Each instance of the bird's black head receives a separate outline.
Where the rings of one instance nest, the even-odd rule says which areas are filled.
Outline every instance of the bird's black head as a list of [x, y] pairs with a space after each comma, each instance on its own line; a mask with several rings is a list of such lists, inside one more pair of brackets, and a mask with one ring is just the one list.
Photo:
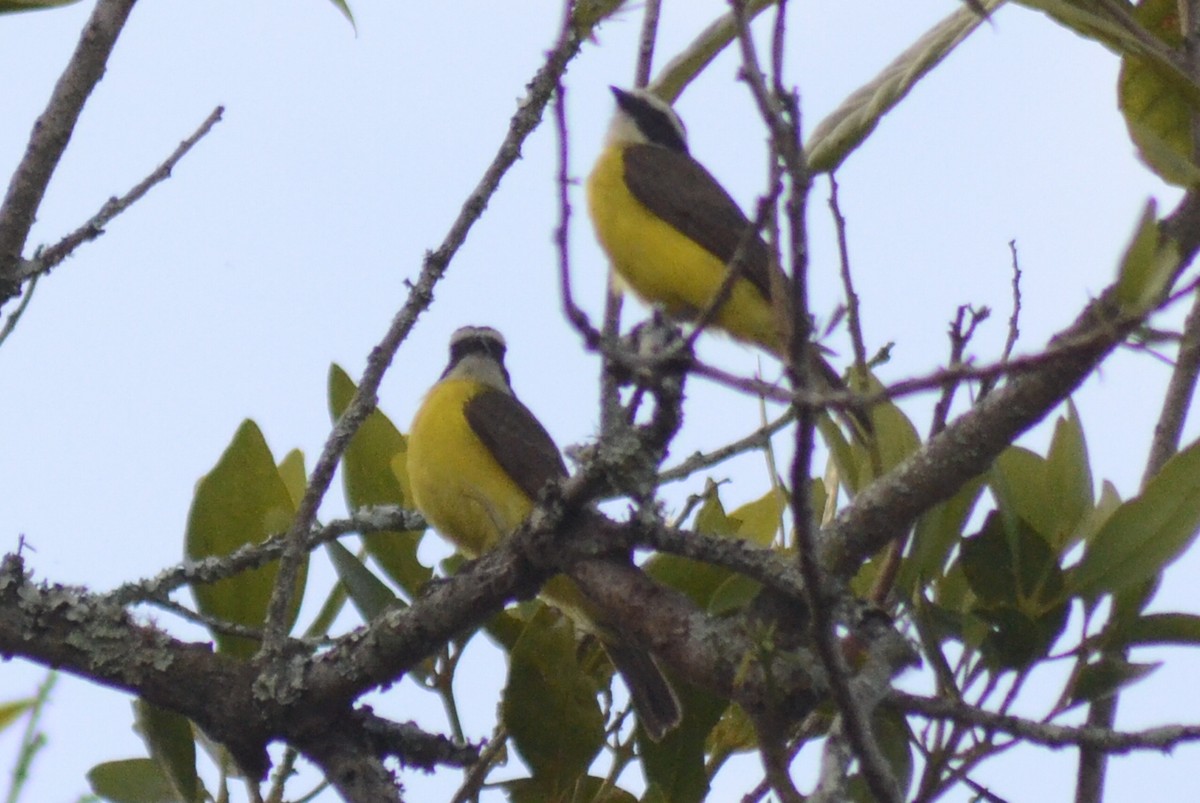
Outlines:
[[688, 152], [685, 129], [680, 119], [668, 103], [644, 89], [626, 90], [613, 86], [611, 89], [616, 99], [620, 113], [630, 120], [646, 142], [684, 153]]
[[508, 383], [508, 374], [504, 364], [506, 349], [506, 342], [502, 334], [494, 328], [483, 326], [466, 326], [458, 329], [451, 335], [449, 347], [449, 362], [442, 376], [448, 375], [466, 357], [477, 357], [495, 362], [504, 376], [505, 382]]

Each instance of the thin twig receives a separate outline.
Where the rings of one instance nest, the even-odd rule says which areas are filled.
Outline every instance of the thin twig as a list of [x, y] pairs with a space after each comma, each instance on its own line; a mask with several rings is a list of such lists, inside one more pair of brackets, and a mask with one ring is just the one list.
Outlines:
[[835, 224], [838, 245], [840, 272], [847, 308], [847, 325], [853, 347], [857, 372], [865, 378], [867, 367], [866, 349], [861, 324], [859, 297], [855, 289], [850, 266], [846, 228], [846, 220], [840, 208], [838, 190], [839, 186], [835, 175], [832, 171], [829, 175], [830, 187], [829, 205]]
[[50, 180], [68, 144], [85, 102], [103, 75], [109, 56], [136, 0], [101, 0], [95, 6], [72, 56], [55, 86], [45, 109], [35, 123], [24, 154], [11, 179], [0, 210], [0, 305], [13, 296], [19, 288], [20, 258]]
[[[600, 334], [592, 325], [586, 314], [574, 301], [572, 290], [569, 249], [569, 227], [571, 211], [569, 192], [570, 185], [568, 140], [566, 117], [566, 87], [560, 79], [556, 87], [554, 107], [554, 115], [558, 153], [559, 222], [554, 235], [559, 261], [560, 296], [565, 316], [581, 335], [587, 348], [596, 348], [600, 341]], [[569, 29], [571, 19], [569, 3], [564, 22], [564, 31]]]
[[751, 450], [763, 448], [770, 443], [771, 437], [795, 420], [795, 410], [789, 407], [784, 413], [747, 436], [708, 453], [697, 452], [677, 465], [660, 473], [658, 479], [660, 484], [687, 478], [697, 471], [711, 467], [735, 456]]
[[1023, 275], [1020, 266], [1015, 240], [1011, 240], [1009, 244], [1012, 260], [1012, 269], [1013, 273], [1011, 283], [1013, 305], [1009, 321], [1008, 329], [1002, 359], [1008, 359], [1012, 354], [1020, 335], [1019, 323], [1022, 306], [1021, 279]]
[[[890, 803], [900, 801], [897, 783], [872, 733], [868, 712], [860, 705], [850, 685], [848, 668], [841, 652], [833, 615], [834, 592], [820, 561], [807, 492], [814, 446], [815, 408], [798, 403], [795, 453], [790, 474], [793, 519], [800, 573], [804, 580], [816, 651], [827, 672], [832, 697], [840, 713], [847, 738], [860, 762], [862, 774], [876, 799]], [[794, 389], [811, 387], [809, 361], [804, 357], [811, 347], [807, 295], [806, 201], [811, 185], [800, 137], [799, 104], [795, 92], [785, 92], [777, 73], [774, 93], [769, 93], [756, 57], [752, 35], [744, 11], [743, 0], [732, 0], [742, 52], [742, 73], [772, 134], [772, 150], [785, 166], [791, 186], [786, 205], [791, 240], [792, 332], [786, 362]], [[774, 39], [773, 62], [777, 70], [782, 66], [782, 30], [787, 3], [780, 1]]]
[[470, 766], [460, 787], [449, 803], [466, 803], [472, 800], [477, 800], [479, 792], [494, 763], [500, 756], [507, 745], [508, 733], [504, 725], [500, 724], [493, 735], [492, 739], [481, 753], [478, 760]]
[[1193, 306], [1186, 319], [1175, 364], [1164, 399], [1159, 418], [1156, 424], [1151, 448], [1142, 480], [1143, 487], [1178, 450], [1183, 428], [1200, 373], [1200, 291], [1193, 300]]
[[0, 346], [4, 343], [15, 328], [28, 307], [36, 287], [39, 280], [39, 276], [35, 275], [26, 285], [21, 292], [23, 294], [18, 306], [8, 317], [0, 331]]
[[187, 153], [221, 121], [224, 110], [223, 106], [217, 106], [191, 136], [182, 141], [170, 155], [153, 171], [121, 197], [109, 198], [91, 219], [53, 245], [47, 248], [23, 265], [20, 277], [22, 279], [46, 273], [59, 264], [77, 248], [84, 243], [95, 239], [104, 233], [104, 228], [108, 223], [146, 195], [154, 186], [169, 178], [173, 169]]
[[[1018, 252], [1014, 240], [1009, 240], [1009, 247], [1011, 256], [1012, 276], [1011, 284], [1012, 292], [1012, 309], [1008, 323], [1005, 345], [1000, 358], [1002, 364], [1010, 359], [1020, 334], [1019, 323], [1021, 308], [1021, 292], [1020, 281], [1023, 273], [1020, 268]], [[982, 400], [994, 387], [998, 377], [992, 377], [981, 381], [977, 400]]]
[[38, 752], [44, 747], [46, 742], [45, 735], [40, 730], [42, 715], [49, 700], [50, 693], [58, 679], [58, 671], [51, 670], [39, 685], [27, 713], [27, 722], [20, 741], [16, 763], [13, 769], [8, 793], [5, 799], [7, 803], [17, 803], [25, 784], [29, 779], [29, 771]]
[[1200, 741], [1200, 725], [1174, 725], [1152, 728], [1140, 731], [1122, 732], [1085, 726], [1066, 726], [1040, 722], [1006, 714], [999, 714], [974, 706], [944, 698], [929, 698], [894, 690], [888, 699], [903, 710], [930, 719], [946, 719], [966, 725], [1005, 733], [1027, 742], [1054, 748], [1088, 746], [1110, 754], [1124, 754], [1139, 750], [1169, 751], [1181, 744]]
[[[836, 409], [850, 408], [855, 404], [870, 405], [941, 387], [950, 380], [978, 380], [1000, 376], [1014, 377], [1024, 374], [1039, 373], [1051, 364], [1094, 349], [1098, 344], [1109, 343], [1112, 333], [1098, 328], [1056, 339], [1042, 352], [982, 366], [963, 365], [946, 367], [925, 375], [897, 382], [873, 393], [859, 393], [847, 391], [817, 391], [803, 390], [791, 391], [761, 380], [738, 376], [698, 361], [691, 366], [691, 372], [742, 392], [784, 404], [799, 403]], [[1124, 328], [1144, 317], [1139, 314], [1114, 322]]]
[[267, 803], [282, 803], [285, 786], [288, 780], [294, 773], [294, 769], [299, 753], [294, 747], [288, 746], [285, 750], [283, 758], [272, 775], [271, 786], [268, 793]]
[[652, 67], [661, 8], [661, 0], [646, 0], [639, 40], [638, 58], [635, 73], [634, 86], [639, 88], [646, 87], [649, 83]]
[[762, 726], [756, 727], [759, 749], [767, 781], [782, 803], [803, 803], [803, 798], [793, 783], [788, 770], [791, 758], [782, 734], [774, 726]]
[[[600, 398], [600, 429], [602, 437], [618, 431], [629, 424], [620, 404], [620, 376], [613, 368], [613, 363], [607, 351], [602, 355]], [[647, 0], [639, 40], [638, 59], [635, 69], [635, 87], [645, 87], [649, 80], [657, 34], [661, 0]], [[601, 337], [604, 343], [618, 343], [623, 296], [617, 285], [615, 272], [610, 268], [609, 280], [607, 284]], [[633, 404], [630, 410], [635, 410], [637, 405]]]
[[[961, 305], [957, 308], [955, 318], [949, 327], [950, 352], [947, 364], [952, 368], [964, 365], [964, 356], [966, 348], [980, 323], [990, 315], [990, 311], [986, 306], [979, 310], [969, 305]], [[960, 377], [947, 380], [942, 387], [942, 393], [935, 406], [930, 427], [930, 436], [936, 435], [945, 428], [956, 391], [961, 383]], [[970, 312], [970, 321], [965, 323], [964, 318]]]
[[[121, 607], [138, 602], [154, 602], [165, 598], [172, 591], [186, 585], [209, 584], [263, 566], [280, 557], [285, 548], [287, 533], [279, 533], [258, 544], [246, 545], [227, 555], [210, 557], [199, 561], [186, 561], [164, 570], [153, 577], [125, 583], [105, 595], [105, 601]], [[417, 514], [392, 506], [360, 509], [352, 518], [333, 521], [310, 532], [303, 544], [306, 552], [319, 545], [351, 533], [367, 534], [381, 532], [419, 530], [425, 527], [424, 520]]]

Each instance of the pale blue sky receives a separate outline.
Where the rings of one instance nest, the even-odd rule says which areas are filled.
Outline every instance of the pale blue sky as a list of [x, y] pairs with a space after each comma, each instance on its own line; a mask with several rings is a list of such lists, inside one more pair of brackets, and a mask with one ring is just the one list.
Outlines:
[[[418, 271], [423, 251], [436, 246], [494, 152], [518, 98], [555, 36], [561, 10], [550, 0], [407, 3], [355, 0], [358, 37], [325, 0], [209, 0], [199, 3], [145, 0], [137, 6], [43, 205], [33, 240], [49, 244], [145, 175], [219, 103], [226, 119], [153, 193], [42, 282], [23, 322], [0, 351], [0, 488], [0, 543], [6, 551], [25, 535], [37, 576], [103, 590], [177, 562], [192, 486], [215, 461], [243, 417], [254, 417], [277, 455], [300, 446], [312, 462], [328, 431], [324, 384], [331, 360], [357, 375]], [[1009, 309], [1009, 240], [1016, 239], [1024, 272], [1023, 351], [1037, 347], [1110, 280], [1145, 199], [1156, 196], [1167, 209], [1177, 196], [1138, 163], [1115, 105], [1116, 57], [1021, 8], [1005, 8], [921, 84], [838, 174], [870, 348], [897, 341], [885, 380], [930, 370], [946, 359], [946, 326], [960, 302], [995, 308], [973, 351], [985, 360], [998, 355]], [[596, 363], [561, 319], [551, 238], [556, 221], [552, 127], [537, 131], [463, 249], [382, 387], [381, 406], [402, 428], [443, 365], [447, 335], [461, 324], [493, 324], [508, 336], [515, 387], [562, 445], [584, 441], [594, 432]], [[789, 63], [810, 128], [957, 3], [862, 1], [794, 4]], [[44, 724], [51, 742], [41, 758], [27, 800], [68, 800], [86, 789], [82, 774], [96, 762], [141, 754], [125, 697], [64, 677]], [[1121, 352], [1077, 396], [1098, 478], [1112, 479], [1124, 496], [1136, 491], [1166, 369], [1146, 356]], [[8, 176], [92, 5], [0, 18], [1, 175]], [[764, 186], [764, 136], [731, 54], [724, 55], [678, 102], [695, 153], [747, 208]], [[640, 15], [637, 7], [607, 24], [568, 73], [573, 174], [585, 176], [612, 108], [607, 85], [631, 83]], [[673, 449], [674, 460], [753, 430], [758, 403], [697, 380], [690, 385], [685, 427]], [[1200, 719], [1193, 660], [1175, 662], [1126, 695], [1119, 722], [1126, 727]], [[1017, 752], [977, 777], [1011, 800], [1066, 800], [1073, 782], [1074, 753]], [[1195, 747], [1119, 760], [1110, 773], [1110, 800], [1169, 798], [1188, 781]], [[572, 252], [578, 300], [597, 317], [605, 271], [576, 186]], [[829, 314], [838, 296], [824, 181], [811, 203], [817, 314]], [[659, 65], [725, 7], [714, 0], [665, 0]], [[731, 505], [761, 495], [766, 477], [759, 458], [746, 458], [716, 469]], [[375, 703], [436, 730], [444, 725], [434, 698], [401, 686]], [[1156, 608], [1196, 610], [1193, 558], [1172, 568]], [[751, 373], [759, 358], [750, 350], [708, 337], [702, 354], [730, 370]], [[0, 701], [32, 690], [41, 670], [14, 661], [0, 666]], [[502, 682], [494, 652], [480, 648], [464, 668], [481, 690]], [[447, 798], [450, 782], [405, 772], [411, 800]], [[489, 733], [494, 697], [483, 697], [466, 718], [473, 738]], [[924, 433], [931, 400], [904, 403]], [[0, 734], [0, 767], [11, 767], [15, 733]], [[750, 783], [733, 778], [726, 795], [742, 793]], [[672, 488], [673, 503], [701, 485]], [[322, 515], [343, 512], [333, 497]]]

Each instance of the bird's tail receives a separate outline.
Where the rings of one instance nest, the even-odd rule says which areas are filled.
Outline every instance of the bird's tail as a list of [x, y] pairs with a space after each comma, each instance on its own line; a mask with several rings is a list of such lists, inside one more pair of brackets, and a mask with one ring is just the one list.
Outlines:
[[613, 664], [624, 680], [629, 689], [634, 709], [645, 732], [653, 741], [658, 742], [680, 723], [682, 715], [681, 707], [674, 690], [651, 654], [610, 635], [602, 640], [605, 650]]

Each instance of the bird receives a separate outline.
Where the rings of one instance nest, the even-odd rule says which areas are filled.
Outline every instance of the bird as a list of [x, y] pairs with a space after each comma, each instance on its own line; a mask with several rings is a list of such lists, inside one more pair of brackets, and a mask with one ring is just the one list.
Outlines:
[[[791, 284], [746, 215], [717, 179], [688, 152], [686, 127], [669, 103], [646, 89], [627, 90], [610, 86], [617, 105], [601, 152], [586, 181], [588, 208], [598, 241], [610, 260], [616, 284], [679, 320], [696, 320], [712, 303], [725, 280], [728, 267], [742, 243], [739, 275], [713, 318], [712, 325], [738, 340], [758, 346], [780, 359], [787, 359], [792, 319], [784, 292]], [[809, 366], [822, 389], [844, 390], [846, 386], [837, 371], [811, 346]], [[852, 405], [849, 411], [860, 431], [871, 431], [870, 415]]]
[[[505, 363], [506, 341], [498, 330], [485, 326], [464, 326], [450, 336], [448, 366], [424, 398], [412, 421], [407, 440], [407, 466], [414, 504], [430, 525], [468, 557], [476, 557], [516, 530], [530, 514], [540, 491], [550, 482], [567, 477], [567, 469], [551, 436], [530, 410], [515, 395]], [[682, 714], [676, 694], [651, 654], [632, 645], [614, 628], [601, 622], [598, 612], [569, 578], [557, 577], [547, 583], [541, 594], [598, 637], [627, 686], [640, 724], [653, 741], [659, 741], [680, 722]]]
[[[645, 89], [625, 90], [611, 86], [617, 105], [603, 148], [587, 180], [588, 207], [597, 237], [610, 260], [618, 283], [649, 303], [661, 305], [670, 316], [685, 320], [695, 318], [709, 305], [725, 277], [726, 269], [750, 223], [736, 202], [706, 168], [689, 155], [685, 125], [668, 103]], [[771, 302], [771, 263], [769, 251], [761, 237], [753, 236], [746, 244], [741, 274], [713, 323], [738, 340], [754, 343], [778, 355], [784, 346]]]

